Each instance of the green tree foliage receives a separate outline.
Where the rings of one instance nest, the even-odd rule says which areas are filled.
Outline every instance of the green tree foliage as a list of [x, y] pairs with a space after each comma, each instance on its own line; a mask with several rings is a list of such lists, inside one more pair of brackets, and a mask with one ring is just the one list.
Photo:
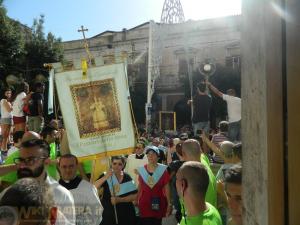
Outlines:
[[45, 35], [44, 26], [45, 18], [42, 14], [38, 19], [34, 19], [33, 24], [31, 29], [9, 18], [6, 13], [6, 10], [3, 4], [3, 0], [0, 0], [0, 74], [0, 78], [4, 82], [7, 75], [12, 74], [25, 78], [27, 81], [32, 82], [36, 75], [39, 74], [48, 75], [48, 73], [43, 66], [44, 63], [51, 63], [61, 61], [63, 60], [63, 51], [60, 38], [56, 38], [51, 32]]
[[43, 63], [51, 63], [55, 62], [62, 61], [63, 57], [63, 50], [61, 46], [61, 39], [55, 37], [50, 31], [46, 36], [44, 32], [44, 15], [41, 15], [39, 19], [34, 19], [32, 28], [32, 32], [28, 40], [25, 44], [25, 59], [24, 64], [29, 70], [26, 78], [29, 80], [33, 79], [35, 75], [39, 73], [47, 75], [47, 71], [43, 67]]
[[24, 33], [19, 23], [19, 22], [13, 20], [7, 17], [6, 10], [3, 4], [3, 0], [0, 0], [0, 57], [0, 75], [2, 80], [4, 77], [4, 75], [8, 75], [8, 73], [12, 73], [16, 74], [21, 63], [20, 60], [24, 54]]

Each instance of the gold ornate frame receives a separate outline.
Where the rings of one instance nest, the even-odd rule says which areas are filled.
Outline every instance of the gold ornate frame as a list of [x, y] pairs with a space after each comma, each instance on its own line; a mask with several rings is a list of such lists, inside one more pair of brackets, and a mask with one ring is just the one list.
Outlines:
[[[116, 132], [121, 131], [121, 116], [120, 111], [117, 94], [115, 84], [115, 80], [111, 78], [107, 79], [98, 81], [93, 81], [86, 83], [82, 84], [70, 85], [70, 89], [73, 103], [75, 111], [76, 120], [78, 127], [80, 138], [88, 138], [98, 136], [105, 134], [111, 134]], [[117, 118], [117, 126], [114, 126], [114, 128], [109, 128], [104, 130], [98, 131], [92, 131], [88, 132], [86, 128], [85, 128], [81, 119], [79, 102], [78, 103], [76, 91], [79, 89], [87, 89], [91, 90], [94, 87], [99, 87], [104, 84], [108, 84], [111, 89], [112, 93], [112, 98], [111, 100], [115, 106]], [[94, 92], [92, 96], [95, 96]]]
[[165, 113], [165, 115], [169, 114], [172, 114], [173, 120], [173, 129], [170, 130], [172, 131], [176, 131], [176, 112], [170, 111], [160, 111], [159, 114], [159, 127], [161, 131], [162, 129], [162, 119], [164, 118], [162, 118]]

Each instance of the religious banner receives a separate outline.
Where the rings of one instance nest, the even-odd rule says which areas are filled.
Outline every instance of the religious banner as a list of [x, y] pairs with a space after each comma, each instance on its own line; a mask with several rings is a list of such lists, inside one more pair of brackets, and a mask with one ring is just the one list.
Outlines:
[[132, 152], [135, 138], [131, 114], [128, 100], [129, 94], [127, 82], [126, 69], [123, 63], [105, 66], [88, 68], [86, 79], [82, 79], [82, 70], [67, 71], [55, 74], [55, 80], [60, 104], [69, 142], [70, 151], [78, 157], [99, 157], [109, 155], [127, 154]]

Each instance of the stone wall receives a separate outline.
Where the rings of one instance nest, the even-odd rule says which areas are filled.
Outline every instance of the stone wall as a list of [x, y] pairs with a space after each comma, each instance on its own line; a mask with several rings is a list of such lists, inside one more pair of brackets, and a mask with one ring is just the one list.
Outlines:
[[[193, 64], [193, 70], [197, 70], [201, 62], [206, 58], [214, 58], [218, 64], [225, 64], [226, 58], [233, 56], [240, 56], [240, 30], [241, 16], [231, 16], [222, 18], [194, 21], [190, 21], [180, 24], [164, 25], [166, 28], [162, 58], [162, 64], [160, 68], [160, 76], [156, 83], [156, 91], [164, 98], [162, 106], [162, 110], [173, 110], [174, 105], [167, 102], [168, 95], [175, 96], [183, 96], [183, 88], [180, 82], [179, 65], [180, 60], [192, 60]], [[88, 39], [88, 42], [91, 53], [96, 57], [102, 57], [104, 64], [113, 63], [116, 55], [127, 54], [129, 64], [147, 64], [147, 55], [149, 31], [149, 24], [148, 22], [128, 30], [124, 29], [120, 32], [110, 31], [106, 31]], [[71, 41], [63, 42], [64, 50], [64, 55], [66, 60], [78, 60], [86, 56], [82, 40]], [[139, 84], [134, 82], [137, 78], [131, 76], [146, 76], [146, 74], [135, 73], [133, 74], [128, 74], [130, 82], [133, 86]]]

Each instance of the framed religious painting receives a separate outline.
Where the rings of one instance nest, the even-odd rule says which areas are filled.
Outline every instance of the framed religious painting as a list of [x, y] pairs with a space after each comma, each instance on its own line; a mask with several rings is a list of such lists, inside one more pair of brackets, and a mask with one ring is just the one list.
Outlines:
[[105, 79], [103, 80], [90, 82], [81, 84], [71, 85], [70, 87], [72, 95], [73, 102], [76, 107], [75, 108], [76, 119], [78, 126], [80, 138], [84, 138], [96, 136], [104, 134], [111, 134], [115, 132], [121, 131], [121, 122], [120, 111], [119, 107], [114, 79]]
[[176, 131], [176, 112], [170, 111], [160, 111], [159, 114], [159, 124], [160, 130], [165, 131]]
[[130, 107], [128, 100], [129, 96], [129, 92], [127, 84], [126, 67], [124, 64], [114, 64], [110, 65], [89, 67], [85, 78], [83, 78], [83, 71], [79, 69], [56, 72], [54, 77], [59, 99], [60, 106], [63, 116], [69, 142], [68, 143], [71, 153], [82, 159], [93, 159], [114, 155], [118, 155], [131, 153], [135, 144], [135, 136]]

